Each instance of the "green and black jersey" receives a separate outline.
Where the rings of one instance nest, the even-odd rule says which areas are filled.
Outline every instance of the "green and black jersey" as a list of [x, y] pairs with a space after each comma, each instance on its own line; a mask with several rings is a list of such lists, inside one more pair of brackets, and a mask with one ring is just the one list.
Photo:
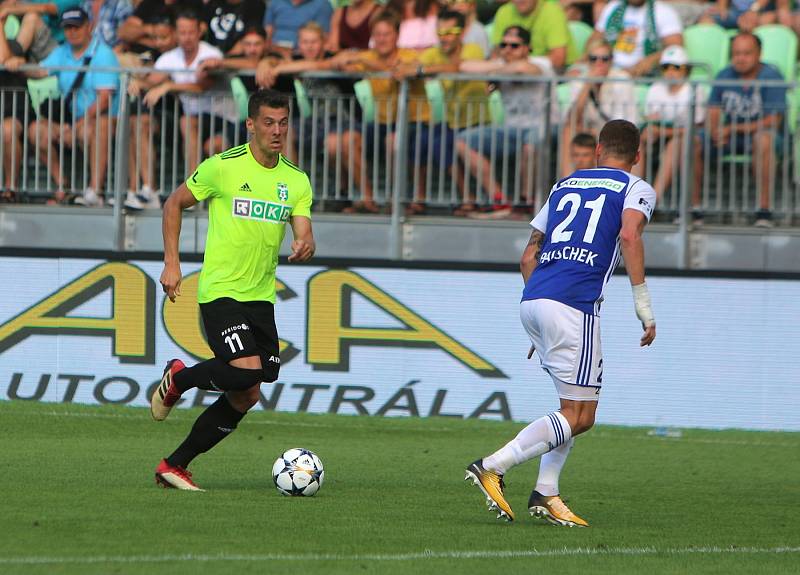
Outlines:
[[198, 301], [203, 304], [225, 296], [238, 301], [275, 301], [275, 271], [277, 266], [279, 249], [285, 234], [285, 226], [290, 217], [301, 216], [310, 218], [312, 192], [308, 175], [281, 155], [275, 168], [266, 168], [253, 157], [249, 143], [229, 149], [202, 162], [185, 184], [198, 201], [209, 199], [209, 224], [203, 264], [198, 287]]

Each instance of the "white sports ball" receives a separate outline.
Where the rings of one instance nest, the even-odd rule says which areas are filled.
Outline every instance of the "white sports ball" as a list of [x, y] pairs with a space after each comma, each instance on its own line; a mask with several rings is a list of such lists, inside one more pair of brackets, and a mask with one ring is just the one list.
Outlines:
[[273, 480], [277, 488], [283, 495], [292, 496], [313, 496], [323, 484], [324, 478], [324, 470], [321, 460], [312, 451], [302, 448], [293, 448], [284, 452], [275, 462], [272, 469]]

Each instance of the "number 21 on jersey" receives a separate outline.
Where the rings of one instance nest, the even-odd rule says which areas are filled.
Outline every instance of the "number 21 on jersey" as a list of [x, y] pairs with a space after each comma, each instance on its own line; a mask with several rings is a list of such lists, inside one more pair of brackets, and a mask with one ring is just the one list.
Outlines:
[[575, 229], [569, 229], [578, 213], [581, 208], [592, 210], [588, 222], [582, 240], [585, 243], [592, 243], [594, 239], [597, 227], [606, 198], [606, 194], [601, 194], [598, 198], [584, 202], [580, 194], [576, 193], [567, 193], [561, 199], [556, 208], [556, 212], [560, 212], [569, 209], [569, 212], [564, 220], [555, 227], [551, 235], [551, 243], [567, 242], [571, 240]]

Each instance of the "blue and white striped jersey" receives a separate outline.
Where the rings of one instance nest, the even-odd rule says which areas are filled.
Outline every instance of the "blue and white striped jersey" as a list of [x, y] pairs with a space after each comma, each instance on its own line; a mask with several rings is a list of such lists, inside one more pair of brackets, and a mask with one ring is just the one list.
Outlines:
[[649, 221], [657, 199], [653, 188], [641, 179], [623, 170], [608, 168], [597, 168], [577, 171], [555, 184], [547, 201], [531, 223], [532, 227], [545, 233], [545, 237], [538, 264], [523, 290], [522, 300], [549, 299], [561, 302], [588, 314], [598, 314], [604, 288], [619, 262], [619, 238], [623, 209], [634, 209], [643, 213]]

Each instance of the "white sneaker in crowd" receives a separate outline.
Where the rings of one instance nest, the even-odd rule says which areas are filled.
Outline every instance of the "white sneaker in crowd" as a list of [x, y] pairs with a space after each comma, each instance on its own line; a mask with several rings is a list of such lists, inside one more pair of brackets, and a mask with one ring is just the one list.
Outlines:
[[74, 204], [81, 205], [88, 207], [102, 207], [104, 204], [103, 196], [97, 194], [97, 192], [92, 188], [86, 188], [82, 196], [75, 197]]
[[[144, 206], [138, 199], [135, 193], [129, 190], [126, 194], [126, 196], [123, 202], [123, 206], [127, 209], [132, 210], [140, 210], [144, 208]], [[107, 204], [112, 207], [115, 205], [116, 201], [113, 196], [108, 199]]]
[[145, 208], [150, 209], [161, 209], [161, 201], [158, 193], [148, 186], [142, 186], [137, 195], [138, 198]]

